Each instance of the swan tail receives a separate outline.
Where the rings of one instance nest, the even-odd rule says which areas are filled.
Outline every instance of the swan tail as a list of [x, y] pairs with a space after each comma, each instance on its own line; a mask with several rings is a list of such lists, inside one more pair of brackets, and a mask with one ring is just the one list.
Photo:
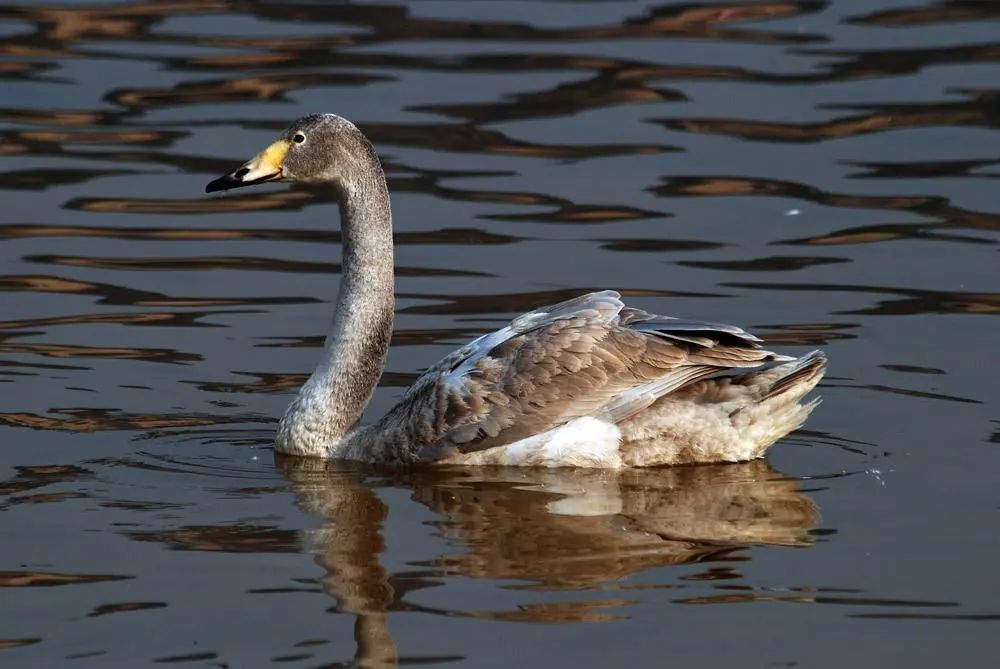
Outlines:
[[823, 352], [815, 350], [800, 358], [759, 373], [744, 376], [742, 381], [749, 386], [756, 386], [754, 394], [758, 399], [733, 411], [729, 416], [733, 424], [756, 448], [755, 455], [760, 456], [773, 443], [800, 427], [822, 400], [817, 398], [804, 404], [800, 402], [819, 382], [825, 374], [827, 359]]

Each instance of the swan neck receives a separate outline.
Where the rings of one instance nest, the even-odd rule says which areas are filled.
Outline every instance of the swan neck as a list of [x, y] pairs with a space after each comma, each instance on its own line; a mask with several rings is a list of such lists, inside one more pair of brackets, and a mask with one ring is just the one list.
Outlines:
[[394, 307], [393, 250], [390, 202], [384, 174], [373, 150], [370, 165], [349, 181], [338, 184], [342, 238], [342, 275], [333, 318], [319, 364], [290, 407], [279, 427], [277, 449], [282, 452], [319, 457], [350, 457], [357, 459], [360, 455], [340, 452], [356, 439], [344, 438], [361, 416], [379, 382], [391, 336]]

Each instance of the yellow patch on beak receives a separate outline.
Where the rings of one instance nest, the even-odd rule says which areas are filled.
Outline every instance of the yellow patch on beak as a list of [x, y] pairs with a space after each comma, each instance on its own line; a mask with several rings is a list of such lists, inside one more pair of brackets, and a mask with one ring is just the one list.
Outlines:
[[291, 146], [290, 141], [282, 139], [275, 142], [245, 164], [245, 168], [249, 170], [243, 178], [246, 182], [270, 176], [280, 172], [285, 158]]
[[254, 164], [254, 169], [266, 173], [273, 173], [281, 170], [284, 160], [291, 146], [291, 141], [283, 139], [273, 143], [252, 160]]
[[233, 189], [265, 182], [278, 180], [283, 178], [283, 164], [291, 145], [290, 140], [284, 139], [273, 143], [255, 157], [233, 172], [211, 182], [206, 187], [206, 192], [213, 192]]

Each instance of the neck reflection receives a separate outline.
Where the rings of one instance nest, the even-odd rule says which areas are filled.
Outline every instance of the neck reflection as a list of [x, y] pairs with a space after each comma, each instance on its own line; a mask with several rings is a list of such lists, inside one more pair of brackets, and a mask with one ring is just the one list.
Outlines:
[[366, 482], [377, 476], [379, 484], [410, 490], [412, 498], [440, 516], [434, 525], [439, 536], [465, 547], [460, 552], [443, 554], [426, 562], [435, 577], [451, 575], [493, 579], [514, 579], [531, 582], [519, 587], [544, 590], [571, 589], [629, 590], [618, 583], [624, 577], [657, 567], [734, 559], [734, 553], [759, 545], [804, 547], [812, 544], [809, 532], [819, 522], [819, 510], [811, 499], [765, 461], [726, 465], [616, 471], [540, 470], [505, 468], [442, 468], [396, 471], [321, 461], [284, 459], [278, 462], [289, 479], [302, 509], [327, 519], [327, 524], [313, 534], [316, 560], [326, 571], [321, 583], [343, 611], [355, 614], [356, 661], [361, 666], [394, 666], [399, 657], [388, 626], [388, 611], [401, 609], [528, 622], [576, 622], [614, 619], [613, 609], [628, 602], [622, 598], [520, 606], [514, 611], [444, 611], [402, 602], [379, 558], [386, 545], [381, 531], [389, 509]]

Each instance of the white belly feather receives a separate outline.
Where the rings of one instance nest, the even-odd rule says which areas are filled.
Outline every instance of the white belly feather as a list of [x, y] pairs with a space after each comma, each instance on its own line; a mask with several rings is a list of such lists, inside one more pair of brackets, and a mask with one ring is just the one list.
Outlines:
[[619, 469], [623, 467], [620, 448], [621, 432], [615, 424], [592, 417], [581, 417], [546, 432], [505, 445], [471, 453], [454, 455], [443, 461], [451, 464], [549, 467], [570, 467]]

